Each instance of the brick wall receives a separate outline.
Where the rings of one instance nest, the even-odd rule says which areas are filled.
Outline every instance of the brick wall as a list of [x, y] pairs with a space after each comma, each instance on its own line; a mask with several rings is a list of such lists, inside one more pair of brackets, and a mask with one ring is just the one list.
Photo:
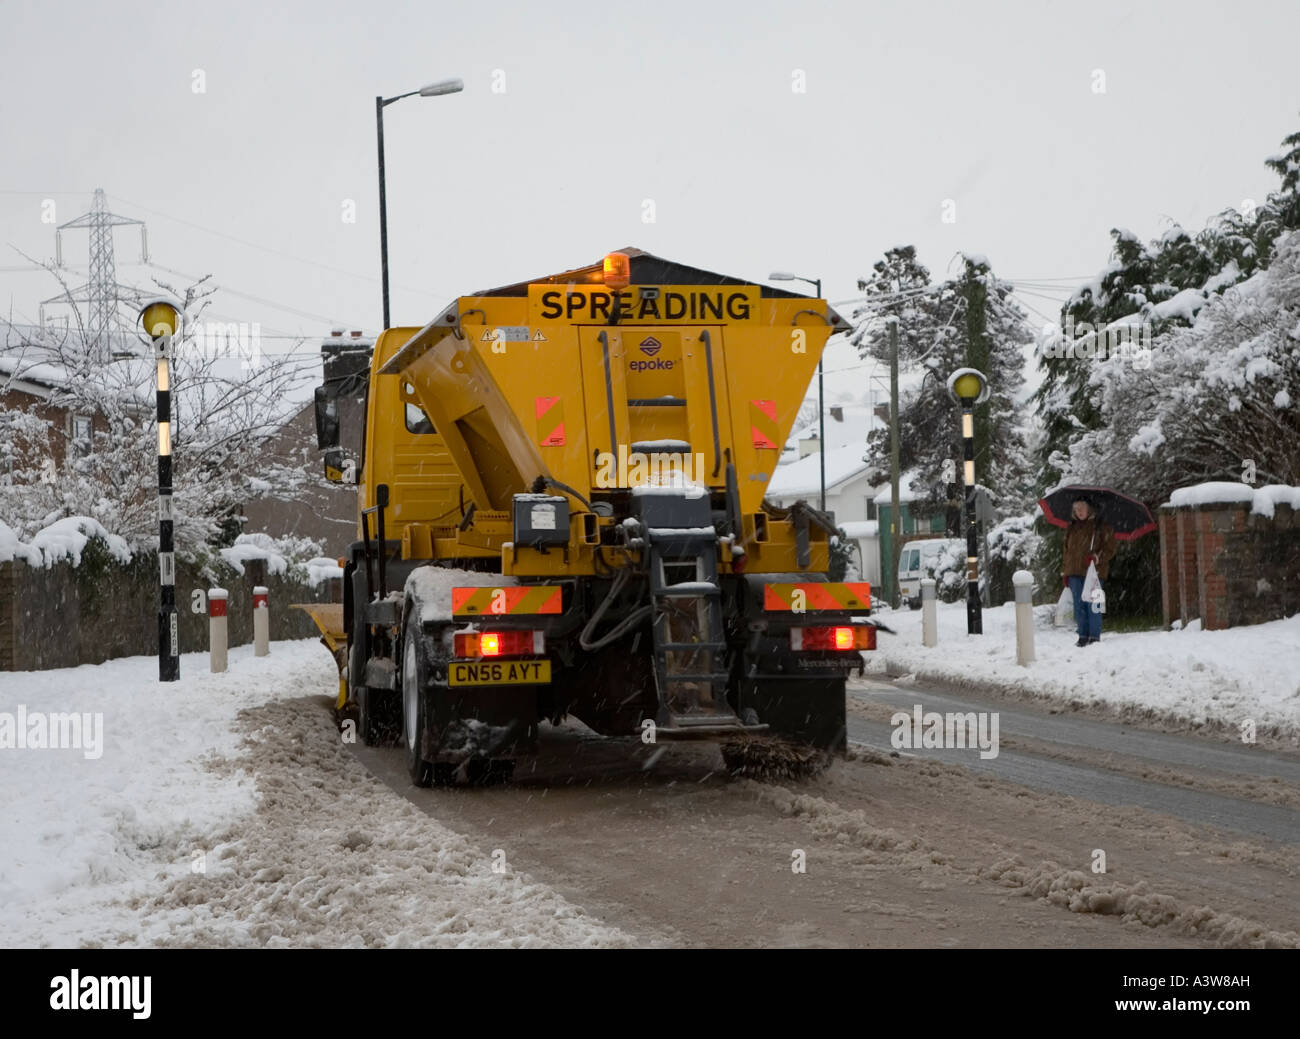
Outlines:
[[[48, 568], [33, 568], [20, 561], [0, 562], [0, 670], [27, 671], [95, 664], [126, 655], [157, 655], [158, 568], [155, 554], [139, 555], [125, 566], [109, 560], [92, 539], [79, 568], [63, 562]], [[266, 575], [264, 561], [247, 562], [243, 576], [222, 562], [207, 573], [177, 558], [176, 593], [181, 652], [208, 651], [208, 621], [206, 613], [193, 613], [193, 591], [218, 586], [229, 590], [229, 646], [243, 645], [252, 642], [252, 587], [264, 584], [270, 592], [270, 638], [275, 641], [316, 636], [316, 627], [304, 611], [288, 609], [292, 602], [341, 601], [341, 581], [336, 579], [316, 586]]]
[[1300, 612], [1300, 516], [1289, 505], [1277, 504], [1273, 518], [1250, 512], [1250, 504], [1237, 502], [1161, 508], [1160, 518], [1163, 614], [1166, 628], [1178, 619], [1184, 625], [1199, 617], [1205, 629], [1219, 629], [1274, 620]]

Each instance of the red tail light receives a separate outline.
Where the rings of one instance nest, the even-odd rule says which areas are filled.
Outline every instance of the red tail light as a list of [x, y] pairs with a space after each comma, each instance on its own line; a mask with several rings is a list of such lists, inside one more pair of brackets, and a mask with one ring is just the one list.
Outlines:
[[545, 641], [543, 632], [530, 630], [509, 630], [497, 632], [461, 632], [454, 635], [454, 647], [455, 657], [461, 659], [540, 655], [545, 652]]
[[864, 625], [860, 626], [808, 627], [792, 628], [790, 632], [791, 649], [797, 651], [838, 651], [871, 650], [875, 649], [875, 627]]

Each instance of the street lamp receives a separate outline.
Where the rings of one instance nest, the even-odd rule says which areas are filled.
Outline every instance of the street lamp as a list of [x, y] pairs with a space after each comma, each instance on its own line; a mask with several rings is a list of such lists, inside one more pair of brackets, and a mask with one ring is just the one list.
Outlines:
[[963, 477], [966, 490], [967, 556], [967, 608], [968, 634], [982, 634], [982, 610], [978, 587], [978, 550], [976, 524], [976, 504], [973, 408], [987, 400], [990, 394], [988, 381], [982, 373], [972, 368], [961, 368], [951, 374], [947, 381], [947, 391], [953, 401], [960, 404], [962, 411], [961, 421], [964, 464]]
[[[819, 442], [820, 454], [820, 485], [819, 508], [821, 512], [826, 512], [826, 492], [825, 469], [826, 445], [824, 428], [823, 385], [823, 368], [822, 359], [819, 355], [817, 374], [818, 378]], [[815, 286], [816, 297], [820, 299], [822, 294], [820, 279], [810, 279], [783, 271], [774, 271], [769, 276], [769, 280], [782, 281], [801, 281]]]
[[170, 359], [174, 340], [183, 327], [183, 313], [170, 299], [160, 297], [144, 301], [139, 316], [139, 325], [152, 345], [156, 361], [158, 442], [159, 592], [158, 628], [159, 638], [159, 680], [165, 682], [179, 680], [178, 620], [175, 597], [175, 563], [172, 488]]
[[385, 164], [383, 128], [383, 108], [409, 96], [433, 97], [463, 91], [463, 81], [457, 77], [428, 84], [420, 89], [389, 98], [376, 97], [376, 108], [378, 151], [379, 195], [383, 313], [383, 329], [390, 327], [390, 307], [387, 246]]

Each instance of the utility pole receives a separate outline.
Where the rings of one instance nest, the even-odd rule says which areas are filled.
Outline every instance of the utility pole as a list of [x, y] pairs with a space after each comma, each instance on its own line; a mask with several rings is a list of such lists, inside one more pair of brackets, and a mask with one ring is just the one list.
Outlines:
[[899, 421], [899, 369], [898, 318], [891, 315], [888, 319], [890, 344], [890, 430], [891, 452], [891, 507], [890, 552], [892, 560], [890, 602], [894, 609], [901, 608], [901, 590], [899, 580], [899, 567], [902, 539], [902, 526], [900, 512], [900, 444]]

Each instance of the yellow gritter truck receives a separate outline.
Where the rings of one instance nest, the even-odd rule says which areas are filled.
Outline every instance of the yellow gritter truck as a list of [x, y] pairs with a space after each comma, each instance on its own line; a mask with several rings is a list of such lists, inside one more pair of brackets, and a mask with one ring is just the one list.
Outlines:
[[358, 487], [358, 536], [346, 564], [342, 631], [333, 635], [348, 646], [339, 703], [367, 743], [400, 741], [416, 785], [491, 777], [535, 750], [540, 723], [573, 715], [598, 733], [650, 741], [712, 740], [735, 772], [814, 769], [845, 748], [845, 677], [876, 644], [868, 585], [827, 580], [832, 520], [804, 503], [780, 510], [763, 497], [827, 338], [847, 325], [825, 302], [624, 249], [580, 269], [460, 297], [422, 328], [388, 328], [369, 351], [325, 345], [325, 381], [316, 394], [317, 431], [328, 477]]

